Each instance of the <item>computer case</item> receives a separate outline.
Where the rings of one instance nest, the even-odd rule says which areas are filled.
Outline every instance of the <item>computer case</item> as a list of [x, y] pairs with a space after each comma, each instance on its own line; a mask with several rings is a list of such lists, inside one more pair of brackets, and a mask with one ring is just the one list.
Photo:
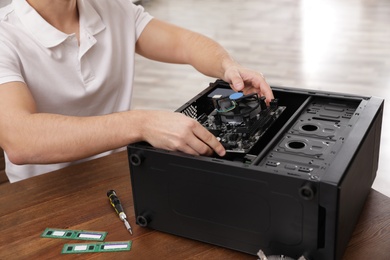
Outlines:
[[[231, 131], [224, 137], [219, 137], [228, 151], [226, 157], [210, 156], [195, 156], [155, 148], [144, 142], [128, 145], [128, 155], [136, 219], [138, 225], [236, 250], [256, 255], [260, 249], [267, 255], [282, 255], [297, 259], [302, 256], [308, 259], [341, 259], [358, 219], [377, 172], [384, 100], [379, 98], [282, 87], [272, 87], [275, 98], [270, 104], [266, 104], [263, 98], [259, 97], [261, 112], [256, 116], [245, 114], [245, 110], [236, 110], [245, 95], [234, 94], [227, 83], [217, 80], [207, 88], [176, 111], [196, 119], [218, 137], [224, 131]], [[256, 139], [244, 140], [249, 135], [256, 135]], [[251, 124], [242, 128], [241, 120]], [[225, 123], [229, 126], [221, 128], [217, 125]], [[211, 125], [217, 126], [218, 130], [212, 129]]]

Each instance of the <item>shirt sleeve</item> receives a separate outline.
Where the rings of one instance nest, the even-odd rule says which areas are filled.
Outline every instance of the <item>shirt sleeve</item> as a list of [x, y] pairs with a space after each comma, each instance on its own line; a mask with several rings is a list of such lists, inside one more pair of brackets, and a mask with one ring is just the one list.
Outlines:
[[0, 84], [2, 84], [14, 81], [19, 81], [24, 82], [24, 80], [21, 71], [21, 67], [17, 53], [13, 47], [8, 43], [5, 40], [0, 42]]
[[144, 8], [142, 6], [133, 4], [134, 13], [135, 17], [136, 34], [136, 38], [137, 40], [146, 26], [153, 18], [149, 13], [145, 12]]

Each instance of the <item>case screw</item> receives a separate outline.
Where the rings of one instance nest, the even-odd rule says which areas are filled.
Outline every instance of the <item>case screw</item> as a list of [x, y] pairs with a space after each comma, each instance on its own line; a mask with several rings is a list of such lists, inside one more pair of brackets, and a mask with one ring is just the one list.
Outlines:
[[139, 154], [135, 153], [134, 153], [129, 156], [130, 163], [134, 166], [140, 166], [143, 160], [143, 156]]
[[316, 191], [315, 187], [311, 184], [309, 183], [305, 183], [299, 190], [299, 195], [305, 200], [312, 200], [315, 196]]
[[143, 227], [147, 227], [147, 226], [149, 222], [149, 218], [142, 215], [138, 215], [140, 216], [137, 216], [136, 221], [139, 226]]

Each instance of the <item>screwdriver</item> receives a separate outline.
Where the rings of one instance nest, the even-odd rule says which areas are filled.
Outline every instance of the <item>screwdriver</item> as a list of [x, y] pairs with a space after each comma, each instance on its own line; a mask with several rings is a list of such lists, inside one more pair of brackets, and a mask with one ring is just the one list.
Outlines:
[[119, 216], [120, 220], [122, 220], [124, 223], [127, 229], [130, 233], [132, 236], [132, 229], [127, 219], [127, 217], [124, 211], [120, 201], [116, 194], [117, 193], [113, 190], [109, 190], [107, 193], [107, 197], [108, 197], [111, 204]]

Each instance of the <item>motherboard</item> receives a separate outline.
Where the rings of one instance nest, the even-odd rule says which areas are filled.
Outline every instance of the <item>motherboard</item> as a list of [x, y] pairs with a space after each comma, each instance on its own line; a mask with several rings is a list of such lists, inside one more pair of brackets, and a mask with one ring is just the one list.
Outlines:
[[203, 114], [196, 119], [207, 129], [217, 137], [228, 153], [244, 154], [248, 153], [251, 149], [281, 114], [285, 110], [285, 106], [278, 106], [278, 99], [273, 99], [268, 105], [264, 96], [259, 97], [257, 93], [253, 93], [245, 95], [240, 92], [226, 91], [226, 89], [218, 89], [218, 88], [207, 96], [214, 109], [208, 114]]

